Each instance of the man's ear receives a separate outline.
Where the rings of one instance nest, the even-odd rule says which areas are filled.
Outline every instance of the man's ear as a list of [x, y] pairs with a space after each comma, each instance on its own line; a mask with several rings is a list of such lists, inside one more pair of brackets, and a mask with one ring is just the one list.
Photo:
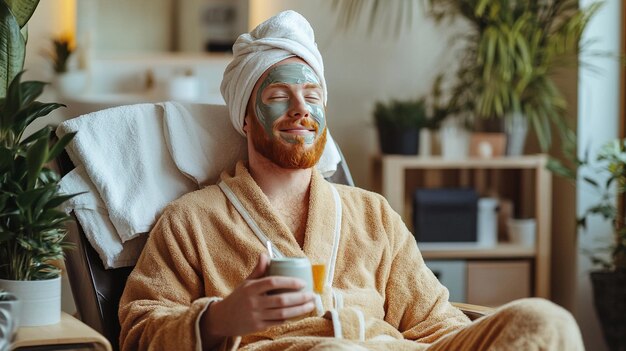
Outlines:
[[248, 132], [249, 126], [248, 128], [249, 124], [248, 122], [249, 116], [250, 115], [246, 115], [244, 119], [244, 123], [243, 128], [244, 133], [247, 134]]

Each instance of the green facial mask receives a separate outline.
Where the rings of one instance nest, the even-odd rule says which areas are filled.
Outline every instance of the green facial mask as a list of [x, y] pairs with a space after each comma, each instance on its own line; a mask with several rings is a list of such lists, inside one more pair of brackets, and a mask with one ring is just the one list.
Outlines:
[[[262, 98], [263, 91], [270, 85], [275, 83], [298, 84], [312, 83], [320, 85], [319, 81], [312, 69], [307, 65], [299, 63], [291, 63], [277, 66], [270, 71], [261, 85], [257, 92], [255, 110], [258, 119], [268, 136], [273, 139], [274, 136], [272, 128], [276, 120], [288, 112], [291, 103], [290, 100], [277, 102], [263, 103]], [[325, 118], [323, 106], [306, 102], [307, 109], [312, 117], [317, 123], [319, 127], [315, 135], [308, 135], [304, 137], [305, 144], [312, 144], [317, 137], [325, 129]], [[296, 138], [285, 137], [281, 136], [284, 140], [290, 143], [299, 143]]]

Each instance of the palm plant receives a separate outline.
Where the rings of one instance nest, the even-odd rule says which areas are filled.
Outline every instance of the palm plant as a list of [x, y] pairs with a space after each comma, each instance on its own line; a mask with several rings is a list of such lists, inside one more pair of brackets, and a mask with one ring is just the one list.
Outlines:
[[555, 126], [565, 147], [572, 153], [575, 147], [575, 136], [569, 128], [565, 118], [566, 102], [553, 79], [554, 70], [576, 63], [582, 34], [589, 20], [602, 4], [595, 3], [584, 9], [580, 9], [576, 0], [524, 1], [494, 0], [429, 0], [431, 13], [437, 20], [452, 15], [460, 15], [472, 24], [473, 30], [467, 37], [468, 49], [457, 75], [457, 83], [453, 89], [451, 104], [461, 106], [478, 118], [500, 118], [514, 112], [520, 112], [531, 122], [543, 150], [548, 149], [551, 144], [551, 126]]

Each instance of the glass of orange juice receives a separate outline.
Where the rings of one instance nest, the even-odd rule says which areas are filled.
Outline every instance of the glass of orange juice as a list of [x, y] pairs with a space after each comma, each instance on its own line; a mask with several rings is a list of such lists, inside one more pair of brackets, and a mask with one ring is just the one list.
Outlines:
[[315, 293], [322, 294], [324, 289], [326, 274], [326, 269], [325, 264], [313, 264], [312, 266], [313, 284], [313, 290]]

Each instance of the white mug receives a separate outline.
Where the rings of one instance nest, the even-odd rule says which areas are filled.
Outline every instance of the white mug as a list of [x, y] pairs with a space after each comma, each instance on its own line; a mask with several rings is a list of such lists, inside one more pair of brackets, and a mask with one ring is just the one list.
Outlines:
[[[312, 292], [313, 290], [312, 268], [309, 259], [305, 257], [293, 257], [291, 258], [287, 257], [285, 258], [275, 258], [271, 260], [267, 273], [268, 276], [285, 276], [298, 278], [304, 281], [306, 285], [303, 290]], [[273, 293], [280, 293], [277, 291]]]

